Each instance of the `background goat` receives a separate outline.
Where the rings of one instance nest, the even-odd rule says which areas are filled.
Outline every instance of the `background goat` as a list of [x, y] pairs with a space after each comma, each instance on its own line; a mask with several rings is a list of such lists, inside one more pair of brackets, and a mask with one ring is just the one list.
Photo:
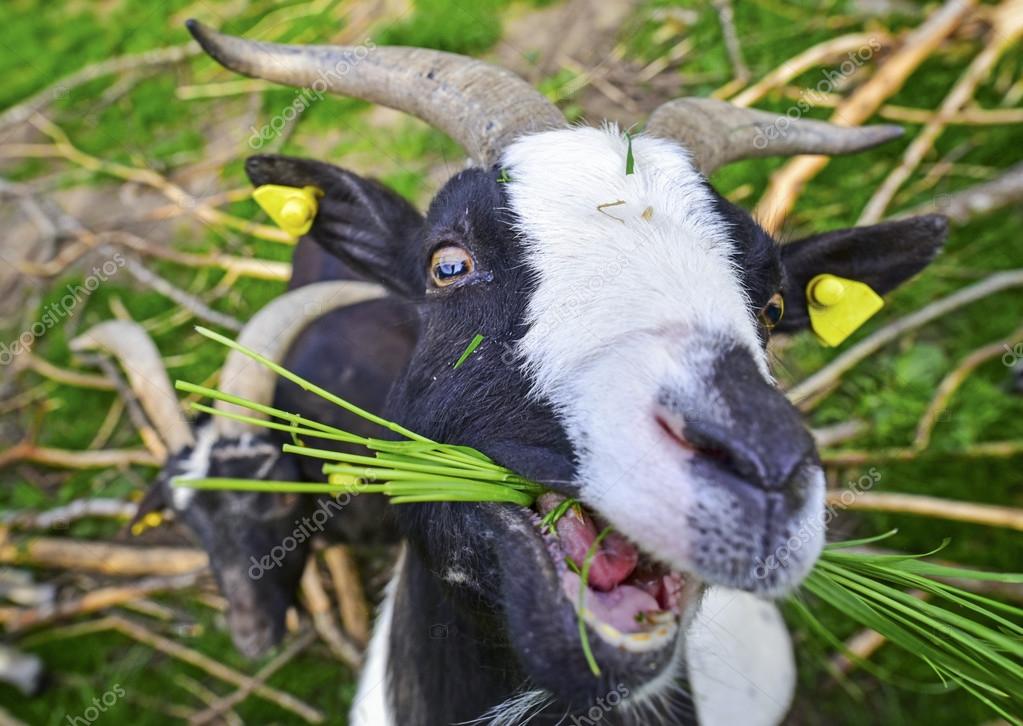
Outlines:
[[[93, 328], [72, 342], [75, 350], [102, 348], [114, 354], [128, 374], [130, 383], [169, 451], [167, 462], [141, 504], [135, 521], [167, 506], [191, 529], [210, 558], [211, 569], [229, 606], [228, 623], [236, 648], [250, 657], [263, 653], [283, 637], [286, 609], [292, 604], [313, 534], [321, 531], [338, 542], [394, 540], [393, 529], [384, 502], [368, 497], [351, 499], [341, 508], [327, 497], [303, 497], [267, 493], [198, 491], [170, 487], [173, 477], [219, 476], [264, 479], [322, 479], [319, 469], [303, 458], [280, 453], [285, 436], [227, 418], [203, 416], [193, 425], [185, 421], [156, 347], [139, 324], [112, 320]], [[404, 309], [393, 301], [379, 299], [383, 291], [373, 284], [351, 281], [342, 266], [310, 243], [296, 249], [293, 290], [270, 303], [247, 324], [239, 339], [319, 383], [344, 381], [360, 405], [378, 408], [411, 349], [411, 332]], [[366, 421], [324, 404], [323, 400], [273, 376], [241, 355], [228, 356], [219, 383], [223, 391], [371, 434]], [[316, 528], [309, 520], [318, 507], [330, 516]], [[286, 539], [297, 545], [289, 550], [281, 546]], [[284, 553], [264, 567], [268, 557]]]

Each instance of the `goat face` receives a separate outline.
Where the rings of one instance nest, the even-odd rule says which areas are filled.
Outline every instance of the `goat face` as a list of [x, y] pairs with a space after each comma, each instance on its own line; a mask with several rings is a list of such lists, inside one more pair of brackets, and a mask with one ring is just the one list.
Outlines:
[[290, 607], [305, 561], [312, 532], [299, 526], [304, 516], [310, 513], [311, 499], [287, 494], [198, 490], [171, 486], [172, 479], [216, 477], [292, 481], [301, 478], [296, 460], [280, 454], [280, 443], [266, 437], [247, 433], [235, 438], [219, 437], [211, 421], [203, 420], [195, 429], [195, 445], [170, 457], [140, 512], [167, 506], [188, 526], [210, 558], [211, 571], [228, 603], [227, 620], [232, 639], [238, 650], [248, 657], [260, 656], [283, 637], [286, 610]]
[[[806, 324], [804, 289], [822, 271], [857, 277], [884, 293], [927, 264], [945, 233], [942, 219], [925, 218], [823, 235], [780, 247], [746, 214], [721, 198], [693, 167], [685, 150], [671, 142], [644, 137], [633, 138], [634, 173], [625, 174], [629, 142], [615, 130], [571, 129], [524, 136], [507, 147], [500, 168], [464, 170], [440, 190], [425, 220], [388, 216], [398, 202], [383, 187], [326, 164], [276, 157], [250, 159], [261, 180], [294, 185], [315, 184], [327, 192], [311, 237], [418, 304], [421, 331], [411, 362], [391, 392], [390, 416], [433, 439], [477, 447], [495, 460], [557, 491], [539, 504], [548, 509], [562, 496], [577, 496], [584, 508], [563, 518], [557, 537], [541, 534], [536, 513], [507, 506], [466, 504], [410, 505], [401, 509], [404, 528], [426, 566], [442, 578], [456, 601], [476, 612], [481, 600], [505, 625], [511, 648], [534, 683], [575, 704], [588, 703], [617, 683], [643, 694], [673, 680], [688, 620], [703, 584], [721, 584], [775, 597], [792, 589], [811, 568], [821, 548], [824, 480], [813, 443], [795, 410], [773, 384], [767, 365], [765, 316], [780, 293], [789, 305], [790, 330]], [[574, 609], [580, 582], [564, 561], [570, 556], [577, 566], [594, 541], [599, 521], [617, 531], [597, 547], [586, 605], [604, 681], [592, 678], [581, 653]], [[476, 333], [485, 341], [458, 369], [452, 365]]]

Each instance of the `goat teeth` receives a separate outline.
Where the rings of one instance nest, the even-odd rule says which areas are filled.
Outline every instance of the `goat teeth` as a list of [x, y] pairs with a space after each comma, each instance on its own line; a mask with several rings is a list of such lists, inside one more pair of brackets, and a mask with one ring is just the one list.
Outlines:
[[656, 612], [649, 612], [645, 614], [646, 621], [656, 625], [666, 625], [675, 621], [675, 615], [668, 611], [658, 611]]
[[606, 640], [616, 645], [621, 643], [623, 635], [622, 633], [612, 626], [606, 623], [597, 623], [596, 628], [600, 635]]

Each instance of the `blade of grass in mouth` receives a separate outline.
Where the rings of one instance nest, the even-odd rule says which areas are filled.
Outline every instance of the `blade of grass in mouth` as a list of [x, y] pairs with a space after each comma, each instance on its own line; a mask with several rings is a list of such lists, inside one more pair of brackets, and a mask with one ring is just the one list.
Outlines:
[[[849, 621], [874, 630], [927, 663], [945, 684], [957, 684], [1014, 725], [1022, 723], [1013, 713], [1023, 712], [1023, 609], [957, 587], [936, 578], [1023, 583], [1023, 574], [991, 573], [933, 564], [920, 559], [939, 551], [918, 555], [865, 553], [855, 549], [870, 546], [895, 534], [891, 533], [828, 545], [803, 585], [803, 592], [842, 612]], [[205, 328], [196, 328], [202, 335], [240, 352], [310, 392], [403, 438], [398, 440], [363, 437], [289, 412], [191, 383], [176, 381], [177, 389], [250, 410], [256, 416], [194, 403], [198, 411], [302, 437], [362, 446], [374, 455], [352, 454], [298, 444], [283, 444], [284, 452], [321, 459], [328, 483], [221, 479], [174, 480], [174, 485], [200, 489], [220, 489], [319, 494], [368, 493], [387, 495], [393, 505], [432, 502], [498, 502], [530, 507], [546, 488], [507, 469], [473, 448], [436, 442], [363, 409], [315, 385], [240, 344]], [[586, 591], [592, 562], [611, 527], [604, 528], [593, 542], [581, 566], [573, 568], [581, 578], [577, 611], [581, 646], [589, 668], [598, 678], [602, 672], [592, 653], [584, 616]], [[840, 639], [825, 628], [800, 594], [790, 597], [794, 612], [815, 632], [875, 675], [894, 681], [890, 673], [849, 653]], [[579, 502], [568, 497], [541, 520], [541, 530], [556, 536], [556, 520]], [[905, 592], [917, 589], [961, 611], [921, 600]]]
[[601, 531], [594, 540], [587, 551], [581, 570], [577, 610], [577, 623], [584, 656], [594, 677], [600, 677], [601, 670], [592, 652], [590, 644], [584, 616], [585, 600], [591, 566], [601, 543], [611, 532], [613, 528], [609, 526]]

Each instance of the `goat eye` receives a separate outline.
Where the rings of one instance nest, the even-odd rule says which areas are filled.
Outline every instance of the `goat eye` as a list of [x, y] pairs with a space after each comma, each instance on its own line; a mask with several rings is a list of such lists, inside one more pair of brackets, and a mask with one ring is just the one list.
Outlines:
[[441, 247], [434, 251], [431, 262], [431, 277], [435, 285], [442, 287], [450, 285], [473, 271], [474, 263], [470, 254], [463, 248], [451, 245]]
[[780, 292], [776, 292], [760, 312], [759, 317], [761, 321], [768, 330], [772, 329], [782, 320], [784, 312], [784, 301]]

